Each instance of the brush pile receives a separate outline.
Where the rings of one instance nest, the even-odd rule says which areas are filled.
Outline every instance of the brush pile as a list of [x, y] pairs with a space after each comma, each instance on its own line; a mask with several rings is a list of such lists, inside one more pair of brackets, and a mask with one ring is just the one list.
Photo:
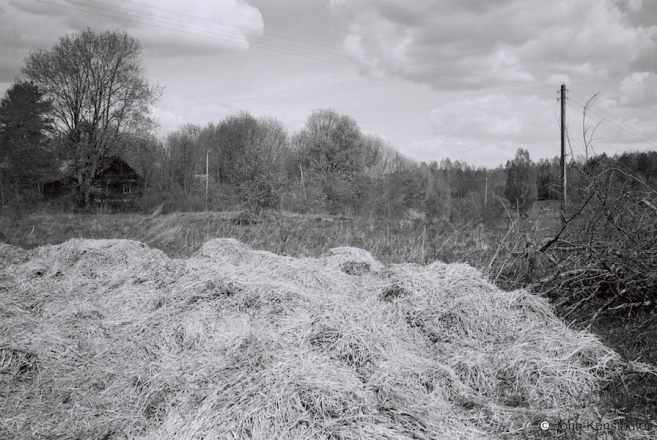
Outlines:
[[[318, 258], [297, 259], [255, 250], [233, 239], [216, 239], [206, 243], [188, 260], [169, 259], [164, 253], [130, 240], [75, 240], [22, 253], [14, 248], [1, 247], [0, 308], [0, 438], [136, 439], [474, 439], [516, 436], [546, 438], [538, 424], [547, 420], [556, 439], [558, 422], [612, 423], [612, 415], [596, 414], [597, 392], [607, 379], [621, 368], [619, 357], [589, 333], [572, 331], [556, 318], [546, 300], [523, 291], [503, 292], [484, 280], [479, 272], [467, 265], [395, 265], [385, 268], [363, 249], [337, 248]], [[648, 432], [633, 430], [624, 438], [647, 438]]]

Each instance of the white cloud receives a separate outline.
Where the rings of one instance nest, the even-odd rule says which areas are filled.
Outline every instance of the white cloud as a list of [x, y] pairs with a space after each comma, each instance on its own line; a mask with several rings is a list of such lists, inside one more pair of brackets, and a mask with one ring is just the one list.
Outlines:
[[[447, 103], [431, 111], [430, 117], [435, 133], [452, 136], [457, 135], [469, 138], [485, 137], [508, 138], [526, 138], [535, 137], [541, 134], [549, 136], [549, 131], [543, 130], [536, 132], [547, 120], [546, 115], [550, 115], [549, 103], [530, 97], [517, 99], [502, 95], [488, 95], [483, 97], [471, 98]], [[542, 110], [544, 117], [542, 122], [535, 121], [536, 116], [541, 114]]]
[[635, 11], [640, 11], [643, 7], [643, 0], [628, 0], [628, 5], [631, 10], [637, 12]]
[[189, 0], [183, 3], [172, 0], [163, 1], [143, 0], [136, 2], [90, 2], [83, 5], [65, 0], [55, 0], [51, 3], [30, 2], [10, 0], [0, 20], [0, 34], [3, 44], [14, 42], [11, 46], [22, 50], [49, 49], [62, 35], [83, 30], [88, 27], [95, 31], [123, 29], [130, 35], [139, 39], [144, 47], [150, 46], [163, 54], [183, 54], [215, 52], [223, 50], [243, 50], [249, 47], [248, 38], [262, 34], [264, 24], [259, 11], [240, 0], [218, 0], [210, 2], [199, 0]]
[[633, 72], [632, 74], [624, 78], [620, 84], [618, 93], [616, 97], [619, 105], [627, 107], [632, 106], [657, 105], [657, 74], [650, 72]]
[[504, 50], [499, 50], [492, 57], [490, 75], [502, 79], [523, 82], [533, 82], [534, 78], [530, 73], [525, 70], [517, 56]]
[[[530, 150], [530, 157], [535, 161], [542, 157], [550, 157], [554, 156], [547, 145], [543, 145], [539, 148], [534, 145], [517, 143], [512, 141], [504, 141], [490, 142], [479, 139], [465, 139], [457, 137], [446, 137], [444, 138], [434, 138], [412, 143], [402, 152], [417, 161], [429, 162], [434, 161], [439, 162], [443, 159], [458, 160], [476, 167], [482, 166], [493, 167], [504, 163], [509, 159], [513, 158], [518, 148]], [[457, 150], [459, 152], [458, 156], [454, 154]]]
[[[344, 24], [344, 47], [376, 58], [401, 60], [424, 67], [395, 66], [394, 70], [401, 76], [414, 81], [425, 82], [439, 89], [454, 89], [455, 85], [443, 79], [473, 77], [475, 84], [485, 87], [490, 84], [476, 80], [478, 76], [499, 78], [502, 82], [515, 81], [533, 83], [556, 74], [568, 75], [574, 82], [575, 76], [598, 75], [617, 75], [630, 69], [631, 64], [643, 59], [651, 59], [657, 46], [656, 29], [634, 26], [613, 0], [558, 0], [551, 2], [540, 0], [510, 0], [482, 3], [455, 1], [414, 3], [403, 6], [392, 0], [363, 0], [355, 2], [341, 2], [338, 15]], [[368, 67], [373, 70], [384, 68], [389, 75], [392, 65], [372, 62]]]
[[330, 0], [329, 4], [332, 10], [337, 12], [344, 4], [346, 0]]
[[563, 84], [567, 85], [571, 84], [571, 81], [568, 75], [562, 74], [553, 74], [548, 77], [547, 82], [550, 86], [557, 87]]
[[140, 24], [134, 35], [146, 43], [150, 42], [166, 48], [177, 47], [188, 52], [228, 49], [244, 50], [249, 48], [248, 38], [261, 35], [264, 25], [260, 12], [243, 1], [237, 0], [215, 0], [211, 2], [200, 0], [187, 1], [183, 3], [173, 0], [164, 2], [155, 0], [144, 0], [145, 7], [135, 7], [130, 4], [123, 7], [126, 14], [134, 15], [138, 11], [143, 11], [145, 19], [138, 20], [147, 24]]
[[522, 48], [520, 52], [523, 59], [544, 63], [548, 60], [556, 66], [568, 63], [574, 66], [580, 65], [585, 61], [596, 68], [613, 62], [615, 70], [627, 68], [628, 64], [634, 62], [642, 53], [654, 49], [655, 43], [651, 38], [651, 30], [640, 26], [634, 27], [612, 0], [590, 0], [576, 1], [562, 0], [558, 2], [542, 3], [542, 7], [536, 13], [551, 17], [548, 23], [538, 17], [535, 18], [536, 32]]
[[342, 47], [356, 58], [361, 66], [361, 71], [376, 78], [383, 78], [400, 70], [398, 62], [404, 63], [407, 59], [407, 53], [413, 41], [412, 30], [403, 25], [378, 16], [373, 13], [362, 13], [349, 24], [349, 28], [343, 39]]

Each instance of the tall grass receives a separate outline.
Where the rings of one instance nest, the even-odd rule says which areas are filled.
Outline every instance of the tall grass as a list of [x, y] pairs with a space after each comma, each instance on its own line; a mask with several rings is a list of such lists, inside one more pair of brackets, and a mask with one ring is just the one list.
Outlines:
[[[349, 246], [368, 250], [382, 263], [409, 263], [426, 264], [438, 260], [448, 263], [461, 262], [486, 270], [497, 251], [497, 258], [504, 256], [507, 252], [500, 253], [500, 242], [507, 232], [503, 229], [473, 225], [457, 228], [447, 224], [430, 224], [417, 220], [391, 220], [367, 218], [330, 218], [308, 215], [271, 213], [264, 216], [260, 222], [248, 225], [236, 225], [237, 212], [205, 212], [201, 213], [178, 213], [155, 216], [132, 214], [91, 214], [85, 215], [36, 213], [17, 219], [1, 218], [0, 225], [8, 243], [30, 249], [45, 244], [57, 244], [72, 238], [125, 238], [140, 241], [164, 251], [169, 257], [184, 258], [190, 256], [205, 242], [213, 238], [235, 238], [255, 248], [292, 256], [317, 256], [334, 247]], [[513, 248], [505, 243], [503, 251]]]
[[124, 238], [139, 241], [161, 250], [172, 258], [186, 258], [192, 255], [206, 242], [214, 238], [234, 238], [257, 249], [295, 257], [316, 257], [335, 247], [346, 246], [365, 249], [384, 264], [406, 263], [427, 264], [437, 261], [448, 263], [466, 263], [478, 269], [500, 287], [507, 290], [517, 288], [545, 274], [530, 265], [522, 252], [530, 242], [540, 236], [537, 219], [526, 218], [484, 226], [474, 223], [456, 226], [445, 223], [427, 222], [421, 218], [389, 219], [358, 217], [330, 217], [304, 214], [272, 212], [262, 215], [258, 222], [243, 223], [241, 213], [234, 211], [217, 212], [174, 213], [163, 215], [121, 214], [93, 214], [35, 213], [12, 219], [0, 217], [0, 226], [8, 243], [30, 249], [45, 244], [58, 244], [73, 238], [109, 239]]

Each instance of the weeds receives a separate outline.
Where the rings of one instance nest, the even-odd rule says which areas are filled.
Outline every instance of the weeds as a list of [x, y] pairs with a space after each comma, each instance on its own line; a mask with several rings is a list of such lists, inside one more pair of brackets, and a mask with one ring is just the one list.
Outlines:
[[409, 263], [426, 264], [438, 260], [446, 262], [465, 262], [479, 268], [491, 261], [498, 242], [504, 237], [498, 229], [471, 225], [464, 228], [455, 228], [447, 224], [428, 224], [415, 221], [320, 216], [307, 214], [265, 213], [258, 221], [236, 222], [244, 215], [238, 212], [207, 213], [178, 213], [165, 215], [107, 214], [31, 214], [18, 223], [0, 217], [0, 226], [9, 244], [32, 248], [45, 244], [58, 244], [73, 238], [126, 238], [144, 242], [163, 251], [172, 257], [186, 257], [194, 253], [205, 242], [213, 238], [235, 238], [258, 249], [294, 256], [317, 256], [334, 247], [349, 246], [366, 249], [385, 263]]

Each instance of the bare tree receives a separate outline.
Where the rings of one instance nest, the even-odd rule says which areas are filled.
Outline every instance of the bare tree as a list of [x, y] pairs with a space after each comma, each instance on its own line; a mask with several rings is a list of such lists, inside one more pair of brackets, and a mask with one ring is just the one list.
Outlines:
[[90, 203], [92, 184], [99, 162], [106, 157], [115, 153], [120, 144], [117, 140], [125, 133], [133, 133], [151, 125], [150, 109], [160, 96], [161, 89], [149, 86], [144, 77], [141, 61], [141, 47], [138, 41], [123, 32], [106, 32], [98, 34], [88, 29], [83, 32], [62, 37], [50, 51], [38, 50], [28, 55], [23, 70], [24, 75], [36, 83], [53, 105], [52, 116], [57, 131], [63, 141], [65, 154], [77, 179], [80, 199], [86, 207]]
[[389, 173], [400, 170], [406, 165], [408, 161], [395, 147], [379, 137], [371, 135], [367, 135], [363, 137], [363, 150], [365, 171], [368, 176], [373, 177], [380, 178]]
[[221, 160], [222, 175], [224, 180], [239, 187], [241, 201], [250, 209], [258, 211], [262, 208], [269, 208], [277, 205], [279, 198], [279, 193], [285, 178], [285, 161], [289, 151], [289, 141], [288, 136], [282, 124], [274, 118], [255, 118], [247, 113], [241, 113], [227, 118], [218, 125], [219, 132], [217, 149]]
[[363, 155], [363, 137], [357, 122], [349, 116], [338, 114], [335, 110], [321, 109], [313, 112], [300, 132], [295, 135], [294, 143], [298, 152], [308, 168], [321, 175], [349, 177], [364, 170]]
[[169, 155], [171, 176], [173, 180], [182, 189], [185, 194], [189, 193], [192, 189], [194, 184], [194, 177], [201, 168], [201, 159], [205, 159], [205, 153], [200, 151], [199, 138], [201, 131], [201, 127], [191, 124], [185, 124], [176, 131], [168, 135], [166, 140], [168, 155]]
[[145, 187], [151, 188], [155, 185], [162, 185], [163, 182], [156, 175], [156, 171], [164, 166], [167, 158], [167, 151], [163, 143], [152, 134], [148, 133], [132, 136], [127, 136], [124, 140], [125, 145], [123, 155], [130, 165], [144, 180]]

